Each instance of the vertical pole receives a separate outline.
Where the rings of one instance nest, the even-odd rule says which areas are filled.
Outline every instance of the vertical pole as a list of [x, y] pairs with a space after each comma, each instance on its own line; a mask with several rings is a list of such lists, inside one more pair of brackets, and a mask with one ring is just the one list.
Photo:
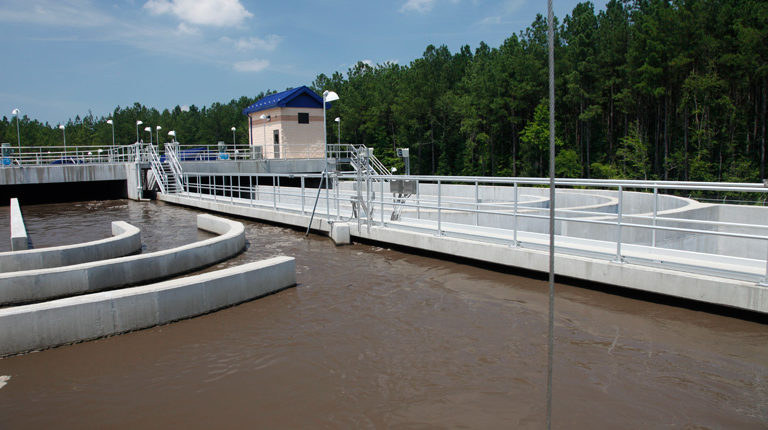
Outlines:
[[656, 238], [657, 232], [656, 228], [657, 222], [658, 198], [658, 187], [654, 183], [654, 191], [653, 214], [653, 221], [652, 223], [654, 228], [652, 230], [652, 247], [656, 247]]
[[479, 208], [479, 185], [477, 179], [475, 182], [475, 225], [478, 226], [479, 224], [479, 212], [478, 214]]
[[280, 201], [280, 176], [277, 176], [276, 179], [277, 187], [276, 189], [277, 201]]
[[383, 179], [380, 181], [381, 185], [380, 190], [380, 194], [381, 204], [380, 209], [381, 215], [380, 213], [381, 220], [381, 224], [384, 225], [384, 181]]
[[275, 176], [272, 176], [273, 181], [273, 188], [272, 192], [273, 196], [273, 210], [277, 211], [277, 203], [276, 199], [277, 195], [276, 187]]
[[417, 180], [417, 190], [416, 202], [417, 206], [416, 210], [417, 214], [417, 220], [421, 219], [420, 218], [420, 192], [421, 186], [420, 188], [420, 183], [418, 183], [419, 180]]
[[549, 299], [548, 332], [547, 399], [546, 406], [546, 426], [547, 430], [551, 429], [552, 395], [552, 378], [554, 343], [554, 280], [555, 250], [554, 235], [555, 219], [555, 94], [554, 71], [554, 18], [552, 0], [548, 0], [548, 23], [549, 91], [549, 136], [550, 156], [549, 163], [550, 185], [550, 210], [549, 231], [550, 235], [549, 256]]
[[325, 178], [325, 182], [326, 210], [326, 214], [327, 220], [330, 220], [330, 212], [329, 197], [329, 193], [328, 174], [326, 169]]
[[229, 185], [230, 191], [230, 203], [232, 203], [233, 202], [234, 188], [233, 176], [231, 174], [229, 177], [230, 181]]
[[301, 175], [301, 211], [302, 215], [305, 215], [305, 177]]
[[618, 189], [618, 202], [617, 225], [617, 241], [616, 262], [622, 262], [621, 250], [622, 236], [622, 223], [623, 201], [623, 197], [622, 186], [620, 185]]
[[437, 206], [437, 211], [438, 231], [438, 236], [442, 236], [441, 221], [441, 183], [440, 179], [438, 179], [437, 184], [438, 197]]
[[514, 181], [514, 195], [513, 218], [514, 227], [513, 236], [513, 244], [515, 247], [518, 246], [517, 231], [518, 233], [518, 183]]

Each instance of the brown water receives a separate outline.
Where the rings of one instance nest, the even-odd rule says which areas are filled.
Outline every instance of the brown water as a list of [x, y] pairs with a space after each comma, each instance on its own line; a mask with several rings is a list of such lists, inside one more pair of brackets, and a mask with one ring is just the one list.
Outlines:
[[[278, 255], [297, 257], [298, 287], [205, 316], [134, 333], [0, 360], [0, 374], [11, 377], [0, 391], [0, 428], [209, 428], [213, 427], [306, 428], [543, 428], [545, 411], [547, 282], [365, 245], [335, 247], [329, 239], [283, 228], [245, 221], [249, 247], [245, 253], [218, 268]], [[554, 428], [768, 428], [768, 325], [637, 300], [564, 285], [557, 285], [553, 420]], [[147, 251], [176, 246], [205, 237], [195, 229], [195, 211], [157, 203], [116, 201], [32, 206], [22, 208], [36, 247], [98, 239], [109, 235], [109, 221], [122, 219], [141, 227]], [[0, 219], [0, 229], [7, 231], [7, 211]], [[9, 250], [8, 237], [1, 238], [0, 250]]]

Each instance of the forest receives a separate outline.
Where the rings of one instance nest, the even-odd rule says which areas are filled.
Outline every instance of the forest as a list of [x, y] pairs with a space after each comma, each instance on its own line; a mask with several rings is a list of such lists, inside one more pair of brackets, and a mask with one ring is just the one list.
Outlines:
[[[555, 21], [556, 117], [557, 177], [612, 178], [699, 181], [760, 182], [766, 177], [766, 102], [768, 98], [768, 2], [757, 0], [612, 0], [599, 12], [591, 2], [579, 3], [564, 19]], [[427, 46], [422, 56], [405, 65], [390, 63], [371, 65], [360, 62], [344, 73], [338, 71], [317, 76], [310, 86], [317, 92], [333, 89], [340, 97], [328, 114], [329, 137], [337, 134], [333, 117], [341, 117], [341, 142], [370, 146], [386, 165], [401, 167], [395, 148], [410, 148], [412, 174], [539, 177], [548, 175], [547, 20], [539, 14], [526, 29], [510, 36], [498, 48], [482, 43], [473, 49], [466, 45], [453, 53], [445, 46]], [[114, 118], [116, 139], [122, 145], [136, 140], [135, 120], [175, 131], [183, 144], [209, 144], [232, 141], [231, 126], [237, 126], [237, 142], [247, 143], [247, 122], [240, 110], [272, 91], [200, 108], [156, 110], [137, 103], [129, 107], [117, 107], [109, 117], [77, 116], [66, 125], [68, 145], [111, 144], [112, 130], [106, 119]], [[22, 144], [61, 145], [60, 129], [23, 116], [20, 124]], [[15, 117], [2, 117], [0, 140], [16, 143]]]

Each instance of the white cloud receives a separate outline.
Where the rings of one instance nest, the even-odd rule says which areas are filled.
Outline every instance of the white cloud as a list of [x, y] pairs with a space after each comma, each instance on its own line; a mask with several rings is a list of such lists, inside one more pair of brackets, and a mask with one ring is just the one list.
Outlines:
[[400, 8], [400, 12], [410, 12], [425, 13], [430, 11], [434, 8], [435, 0], [407, 0], [405, 4]]
[[282, 37], [277, 35], [272, 34], [262, 38], [257, 37], [243, 38], [236, 40], [226, 37], [222, 37], [220, 40], [227, 43], [231, 43], [238, 51], [249, 51], [253, 50], [274, 51], [282, 40]]
[[501, 24], [501, 16], [491, 16], [485, 18], [479, 22], [479, 25], [483, 26], [488, 25], [497, 25]]
[[249, 61], [244, 61], [238, 62], [234, 64], [234, 70], [242, 72], [258, 72], [263, 70], [270, 66], [270, 62], [267, 60], [254, 59]]
[[42, 0], [34, 2], [21, 2], [17, 4], [6, 4], [0, 5], [0, 22], [18, 22], [45, 25], [76, 27], [97, 27], [109, 24], [115, 20], [110, 15], [100, 12], [90, 0]]
[[365, 60], [361, 60], [361, 62], [369, 66], [370, 67], [374, 67], [374, 64], [372, 60], [368, 59], [363, 59]]
[[253, 16], [253, 14], [246, 10], [239, 0], [148, 0], [143, 6], [154, 15], [170, 14], [187, 23], [197, 25], [220, 26], [236, 26], [241, 24], [244, 20]]
[[178, 25], [177, 29], [177, 33], [181, 35], [199, 35], [200, 33], [199, 29], [195, 27], [188, 26], [186, 23], [182, 22]]

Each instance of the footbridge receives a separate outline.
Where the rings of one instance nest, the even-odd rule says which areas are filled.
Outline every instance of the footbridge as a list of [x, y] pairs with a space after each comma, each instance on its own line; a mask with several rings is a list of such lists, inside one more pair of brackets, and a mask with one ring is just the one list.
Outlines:
[[[548, 271], [549, 180], [535, 178], [452, 177], [387, 175], [370, 168], [354, 168], [349, 171], [324, 172], [320, 174], [267, 174], [247, 175], [236, 172], [221, 174], [185, 169], [178, 192], [157, 194], [158, 200], [291, 226], [330, 235], [339, 244], [362, 239], [533, 271]], [[768, 209], [765, 205], [768, 188], [764, 183], [721, 183], [560, 179], [556, 181], [555, 217], [556, 273], [561, 276], [764, 313], [768, 312]], [[692, 198], [696, 196], [731, 196], [717, 202]]]

